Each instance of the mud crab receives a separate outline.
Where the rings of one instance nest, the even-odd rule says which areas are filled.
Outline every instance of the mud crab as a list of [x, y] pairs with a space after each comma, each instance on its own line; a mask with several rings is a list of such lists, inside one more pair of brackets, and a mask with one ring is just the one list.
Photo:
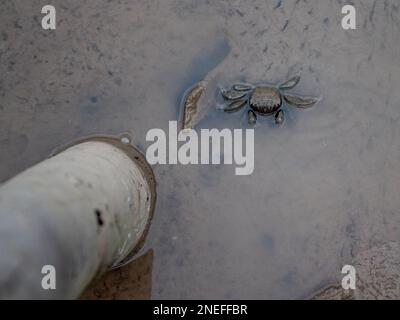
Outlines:
[[320, 99], [319, 97], [307, 97], [285, 93], [286, 91], [295, 87], [300, 82], [300, 74], [295, 76], [284, 82], [277, 87], [264, 85], [256, 86], [251, 84], [243, 83], [234, 84], [229, 90], [222, 89], [221, 94], [226, 101], [230, 102], [223, 110], [228, 113], [236, 112], [245, 107], [250, 107], [247, 113], [248, 123], [251, 125], [255, 125], [257, 121], [257, 115], [268, 116], [275, 114], [275, 120], [276, 124], [282, 124], [284, 121], [284, 111], [281, 109], [284, 101], [288, 104], [295, 107], [304, 109], [312, 106], [317, 103]]

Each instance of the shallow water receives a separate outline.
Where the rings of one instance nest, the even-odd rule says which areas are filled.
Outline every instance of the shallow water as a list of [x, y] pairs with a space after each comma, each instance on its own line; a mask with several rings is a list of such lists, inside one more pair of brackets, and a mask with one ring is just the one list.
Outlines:
[[309, 110], [286, 109], [286, 122], [281, 129], [266, 119], [255, 130], [255, 173], [247, 177], [234, 176], [234, 166], [155, 166], [159, 196], [156, 214], [146, 248], [154, 248], [153, 283], [152, 298], [302, 298], [340, 277], [341, 267], [364, 248], [399, 238], [400, 135], [400, 8], [396, 1], [354, 1], [357, 11], [357, 31], [344, 31], [340, 25], [342, 1], [222, 1], [188, 0], [115, 1], [91, 0], [79, 4], [75, 1], [54, 1], [59, 19], [57, 32], [46, 32], [39, 28], [41, 1], [2, 1], [0, 16], [0, 182], [5, 180], [46, 157], [54, 148], [71, 140], [94, 133], [117, 134], [128, 131], [143, 150], [149, 145], [145, 140], [146, 132], [153, 128], [168, 129], [168, 121], [179, 118], [179, 103], [184, 91], [196, 82], [211, 75], [209, 97], [202, 106], [207, 112], [197, 128], [241, 128], [246, 126], [242, 114], [232, 115], [222, 114], [213, 98], [218, 88], [238, 81], [278, 83], [301, 70], [302, 80], [293, 92], [323, 96], [322, 102]]

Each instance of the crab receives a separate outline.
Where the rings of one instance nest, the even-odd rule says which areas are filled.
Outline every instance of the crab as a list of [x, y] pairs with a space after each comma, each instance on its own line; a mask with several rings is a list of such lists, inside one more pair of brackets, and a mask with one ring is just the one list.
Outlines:
[[243, 83], [234, 84], [229, 90], [222, 89], [221, 94], [225, 100], [229, 102], [227, 106], [223, 110], [227, 113], [233, 113], [243, 109], [244, 107], [248, 107], [247, 117], [249, 125], [255, 125], [257, 121], [257, 115], [266, 116], [275, 115], [275, 120], [276, 124], [282, 124], [284, 121], [284, 113], [282, 109], [283, 103], [285, 102], [289, 105], [299, 108], [304, 109], [308, 108], [316, 104], [321, 99], [317, 97], [307, 97], [286, 93], [286, 90], [289, 90], [295, 87], [300, 81], [300, 73], [276, 87], [273, 86], [263, 85], [256, 86], [251, 84]]

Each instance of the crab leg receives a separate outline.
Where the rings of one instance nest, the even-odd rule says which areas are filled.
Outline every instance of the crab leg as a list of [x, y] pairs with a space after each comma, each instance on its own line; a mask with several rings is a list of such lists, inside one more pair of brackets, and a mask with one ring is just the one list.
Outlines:
[[242, 99], [240, 100], [234, 101], [229, 104], [228, 107], [224, 108], [224, 112], [228, 113], [232, 113], [236, 112], [240, 110], [247, 105], [247, 101], [246, 99]]
[[221, 90], [221, 95], [225, 98], [223, 99], [230, 100], [238, 100], [244, 98], [247, 94], [247, 92], [239, 91], [232, 89], [230, 90]]
[[281, 124], [284, 122], [284, 114], [283, 110], [279, 110], [275, 115], [275, 120], [276, 124], [280, 125]]
[[253, 126], [254, 125], [255, 125], [257, 121], [257, 117], [255, 112], [251, 110], [249, 110], [247, 115], [248, 117], [248, 124]]
[[233, 85], [232, 89], [236, 91], [247, 92], [253, 89], [255, 87], [249, 84], [246, 84], [240, 83], [238, 84]]
[[298, 108], [304, 108], [302, 109], [308, 108], [312, 106], [321, 100], [321, 98], [319, 97], [306, 97], [302, 96], [285, 94], [284, 97], [285, 101], [291, 105]]
[[297, 75], [292, 78], [291, 78], [280, 85], [279, 88], [281, 90], [288, 90], [293, 88], [299, 83], [300, 79], [300, 74], [297, 74]]

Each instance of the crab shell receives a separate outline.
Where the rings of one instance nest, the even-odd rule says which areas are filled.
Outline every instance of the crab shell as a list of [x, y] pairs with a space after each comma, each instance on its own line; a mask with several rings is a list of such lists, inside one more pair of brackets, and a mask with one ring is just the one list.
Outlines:
[[251, 95], [250, 99], [249, 104], [252, 110], [261, 115], [268, 115], [274, 113], [278, 111], [282, 105], [282, 97], [278, 89], [271, 87], [257, 87]]

